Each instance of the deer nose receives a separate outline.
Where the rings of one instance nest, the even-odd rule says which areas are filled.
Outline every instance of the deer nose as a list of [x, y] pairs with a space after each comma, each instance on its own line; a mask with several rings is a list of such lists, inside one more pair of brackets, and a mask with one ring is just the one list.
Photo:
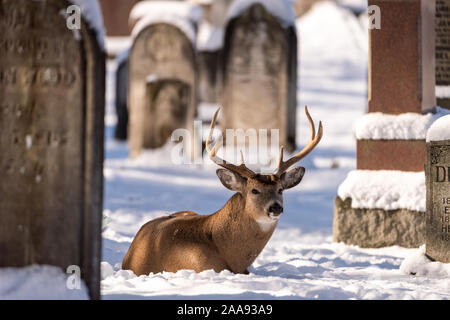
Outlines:
[[269, 208], [269, 212], [273, 213], [277, 215], [281, 214], [283, 211], [283, 207], [278, 203], [276, 203], [272, 205]]

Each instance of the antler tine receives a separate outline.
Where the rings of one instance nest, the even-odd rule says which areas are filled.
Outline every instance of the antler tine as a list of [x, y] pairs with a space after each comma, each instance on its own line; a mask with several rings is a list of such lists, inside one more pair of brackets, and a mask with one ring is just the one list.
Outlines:
[[284, 162], [283, 159], [283, 145], [280, 149], [280, 154], [277, 172], [274, 174], [279, 177], [283, 173], [291, 166], [303, 158], [312, 151], [315, 147], [320, 141], [323, 135], [323, 129], [321, 120], [319, 123], [319, 128], [316, 136], [315, 127], [313, 121], [308, 111], [307, 106], [305, 106], [305, 110], [311, 130], [311, 135], [310, 139], [305, 147], [299, 152], [291, 158]]
[[222, 159], [216, 156], [217, 149], [217, 145], [216, 143], [212, 149], [210, 149], [212, 134], [218, 114], [220, 110], [220, 106], [216, 111], [213, 118], [211, 122], [210, 129], [206, 142], [206, 150], [212, 161], [218, 165], [223, 167], [229, 170], [237, 173], [244, 177], [248, 178], [252, 178], [256, 175], [253, 171], [247, 168], [244, 163], [243, 158], [242, 149], [241, 152], [241, 163], [239, 166], [229, 163]]

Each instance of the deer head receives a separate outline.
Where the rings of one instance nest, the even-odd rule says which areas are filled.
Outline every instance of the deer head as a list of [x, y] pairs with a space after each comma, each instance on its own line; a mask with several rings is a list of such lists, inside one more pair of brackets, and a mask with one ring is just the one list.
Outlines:
[[210, 126], [210, 131], [206, 143], [206, 151], [213, 162], [224, 168], [216, 171], [221, 182], [226, 188], [240, 193], [245, 200], [245, 212], [251, 215], [257, 221], [261, 223], [269, 223], [277, 221], [283, 212], [283, 191], [291, 188], [299, 184], [302, 179], [305, 172], [305, 167], [296, 167], [289, 169], [289, 168], [310, 153], [321, 140], [323, 133], [322, 123], [320, 121], [318, 131], [316, 136], [314, 124], [308, 111], [307, 107], [304, 108], [310, 125], [311, 133], [310, 140], [302, 150], [286, 161], [283, 160], [283, 146], [281, 146], [277, 169], [275, 173], [271, 174], [262, 174], [256, 173], [245, 166], [244, 162], [243, 155], [241, 150], [241, 165], [235, 165], [230, 163], [216, 156], [218, 144], [211, 148], [211, 140], [212, 134], [220, 108], [215, 113]]

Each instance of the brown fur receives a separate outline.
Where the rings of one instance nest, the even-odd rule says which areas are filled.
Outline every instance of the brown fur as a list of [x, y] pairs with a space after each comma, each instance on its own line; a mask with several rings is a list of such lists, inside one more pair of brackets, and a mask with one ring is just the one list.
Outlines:
[[176, 213], [169, 216], [155, 219], [147, 223], [140, 229], [132, 243], [122, 263], [122, 268], [131, 270], [137, 275], [162, 272], [162, 271], [175, 272], [182, 269], [192, 269], [198, 272], [209, 269], [213, 269], [217, 272], [227, 269], [235, 273], [247, 273], [247, 269], [253, 262], [262, 250], [271, 236], [276, 226], [276, 221], [269, 230], [263, 231], [251, 216], [245, 213], [245, 201], [240, 192], [231, 197], [222, 209], [211, 215], [199, 215], [189, 211]]

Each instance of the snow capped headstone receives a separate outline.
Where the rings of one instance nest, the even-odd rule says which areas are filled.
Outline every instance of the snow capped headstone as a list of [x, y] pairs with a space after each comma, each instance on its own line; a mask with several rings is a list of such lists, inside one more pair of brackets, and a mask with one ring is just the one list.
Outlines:
[[67, 25], [67, 8], [72, 2], [60, 0], [37, 1], [19, 0], [5, 0], [0, 3], [0, 126], [0, 246], [0, 267], [42, 264], [58, 266], [65, 272], [69, 266], [78, 266], [88, 287], [91, 298], [99, 298], [101, 241], [100, 234], [102, 209], [104, 106], [104, 91], [105, 58], [94, 22], [84, 20], [86, 10], [81, 18], [80, 29], [70, 30]]
[[427, 196], [426, 203], [427, 208], [426, 231], [426, 254], [434, 260], [450, 263], [450, 114], [437, 120], [431, 127], [427, 135], [427, 142], [426, 181], [426, 192]]
[[[267, 8], [262, 3], [253, 3], [247, 7], [249, 1], [243, 1], [242, 5], [234, 1], [229, 16], [234, 18], [230, 20], [226, 28], [223, 56], [224, 65], [222, 102], [223, 106], [222, 129], [255, 129], [257, 133], [259, 129], [266, 129], [270, 135], [272, 129], [278, 129], [281, 144], [291, 152], [296, 148], [295, 139], [296, 110], [297, 66], [297, 41], [295, 29], [291, 26], [286, 28], [280, 23], [279, 19], [271, 14], [271, 7]], [[272, 143], [269, 134], [268, 143]], [[236, 10], [244, 7], [243, 11]], [[234, 15], [239, 11], [239, 16]]]
[[132, 34], [137, 34], [147, 25], [151, 23], [164, 22], [175, 25], [185, 32], [191, 40], [195, 43], [195, 26], [202, 16], [202, 11], [200, 6], [181, 1], [147, 1], [139, 1], [130, 12], [129, 23], [133, 29]]
[[146, 90], [147, 94], [146, 98], [149, 108], [145, 112], [145, 122], [143, 144], [143, 148], [157, 148], [163, 146], [169, 139], [173, 131], [179, 128], [186, 127], [186, 123], [187, 113], [189, 106], [191, 94], [191, 88], [188, 83], [177, 79], [158, 79], [154, 81], [148, 81]]
[[442, 107], [450, 108], [450, 0], [436, 0], [436, 74], [436, 90], [437, 104]]
[[178, 128], [188, 128], [193, 122], [196, 105], [196, 78], [195, 55], [192, 39], [177, 25], [156, 22], [140, 27], [145, 18], [138, 22], [139, 33], [133, 30], [135, 36], [129, 58], [129, 90], [128, 103], [130, 114], [129, 129], [130, 157], [138, 156], [142, 148], [154, 148], [161, 147], [170, 137], [171, 131]]

